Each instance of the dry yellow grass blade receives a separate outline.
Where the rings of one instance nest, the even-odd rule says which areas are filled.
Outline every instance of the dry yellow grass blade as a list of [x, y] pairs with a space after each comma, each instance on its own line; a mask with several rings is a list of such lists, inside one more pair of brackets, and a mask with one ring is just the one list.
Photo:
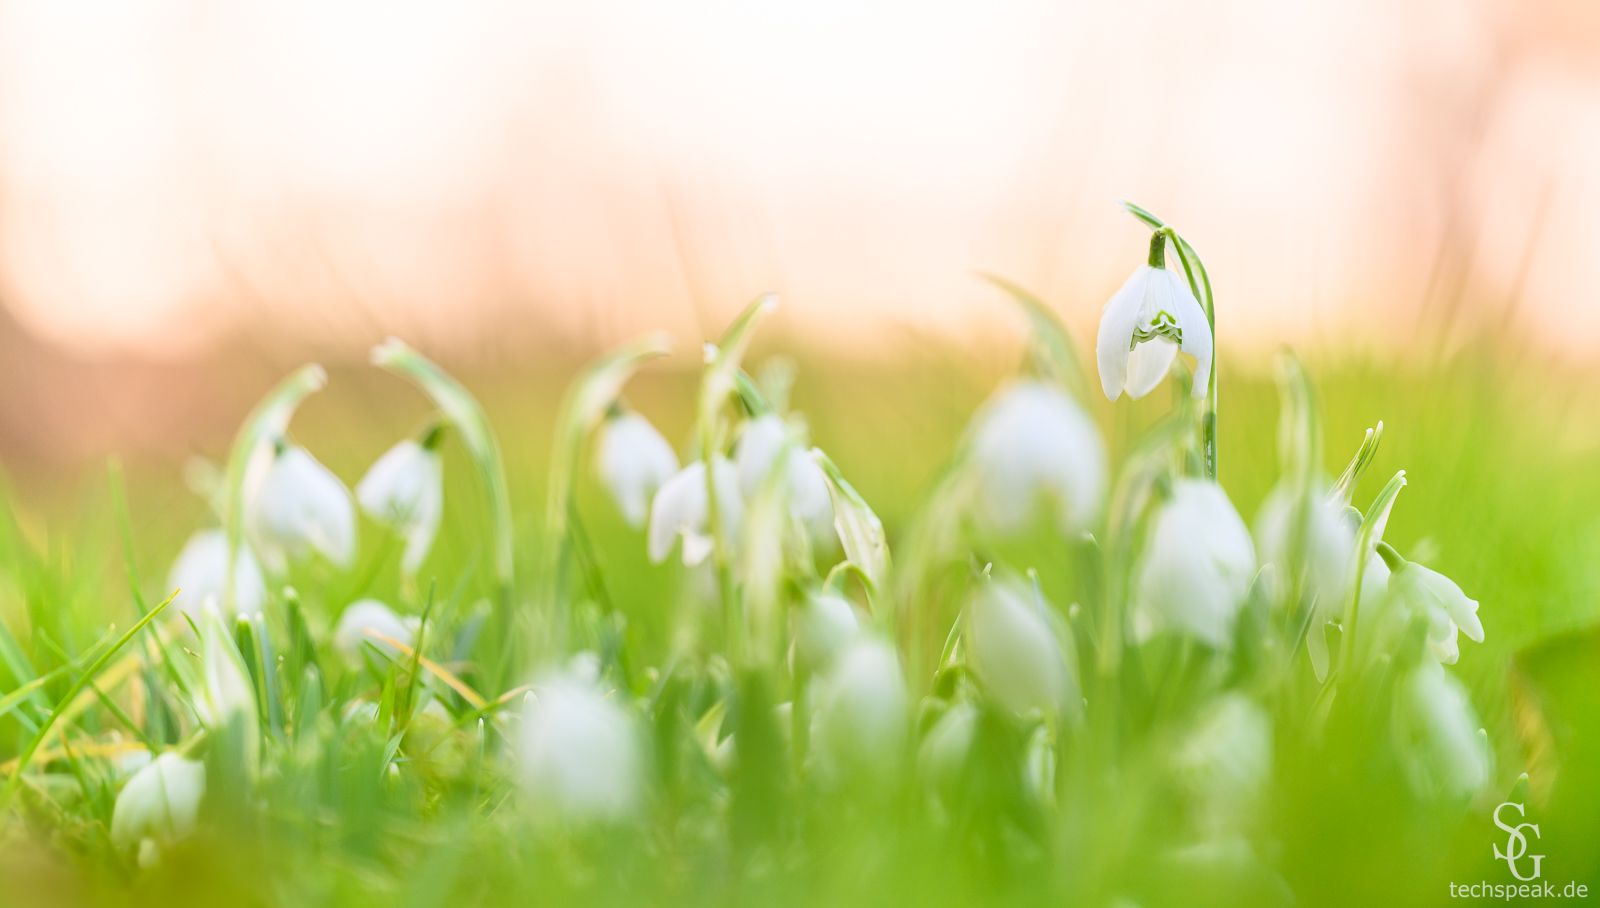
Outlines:
[[397, 640], [371, 628], [363, 628], [363, 633], [371, 638], [393, 646], [408, 657], [416, 656], [419, 663], [430, 672], [457, 692], [476, 709], [481, 710], [487, 708], [488, 702], [468, 685], [446, 669], [425, 657], [417, 656], [411, 647]]

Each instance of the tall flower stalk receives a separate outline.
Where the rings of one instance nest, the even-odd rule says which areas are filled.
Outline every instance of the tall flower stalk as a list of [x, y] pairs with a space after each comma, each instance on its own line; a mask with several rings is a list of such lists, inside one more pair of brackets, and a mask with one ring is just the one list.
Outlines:
[[305, 398], [325, 387], [327, 379], [325, 370], [319, 364], [307, 364], [288, 376], [257, 404], [239, 430], [229, 456], [225, 476], [223, 521], [228, 543], [227, 576], [223, 589], [225, 612], [236, 611], [236, 586], [234, 577], [244, 529], [245, 484], [252, 460], [264, 444], [274, 444], [285, 432], [296, 410]]
[[[739, 391], [742, 360], [759, 322], [778, 307], [778, 296], [769, 293], [761, 296], [748, 305], [727, 329], [715, 345], [707, 344], [705, 348], [705, 366], [699, 392], [697, 411], [697, 430], [702, 461], [709, 463], [719, 454], [727, 433], [723, 412], [730, 398]], [[724, 613], [726, 638], [730, 659], [736, 666], [744, 663], [742, 612], [733, 573], [729, 534], [719, 496], [724, 494], [714, 479], [716, 470], [707, 468], [705, 475], [709, 525], [721, 604]]]

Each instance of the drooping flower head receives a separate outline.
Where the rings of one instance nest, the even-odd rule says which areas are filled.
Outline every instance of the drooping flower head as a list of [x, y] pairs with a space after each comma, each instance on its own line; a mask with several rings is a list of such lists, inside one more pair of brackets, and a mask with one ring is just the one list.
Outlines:
[[402, 570], [411, 575], [422, 565], [433, 543], [443, 514], [442, 458], [437, 448], [406, 438], [392, 447], [375, 462], [356, 487], [355, 494], [360, 507], [376, 520], [391, 527], [405, 539], [405, 548], [401, 560]]
[[652, 495], [680, 470], [680, 463], [671, 445], [645, 417], [633, 411], [622, 411], [608, 418], [600, 430], [594, 465], [601, 482], [611, 495], [628, 524], [636, 529], [643, 527], [647, 518]]
[[1013, 712], [1021, 714], [1039, 709], [1050, 715], [1068, 706], [1077, 696], [1077, 683], [1047, 618], [1031, 592], [1008, 580], [995, 580], [981, 586], [969, 604], [965, 641], [970, 662], [991, 699]]
[[535, 808], [545, 820], [560, 819], [572, 822], [622, 820], [636, 812], [642, 792], [642, 759], [636, 734], [628, 714], [617, 703], [584, 677], [560, 676], [537, 686], [527, 699], [522, 715], [523, 729], [521, 743], [522, 782]]
[[[1312, 611], [1306, 638], [1307, 651], [1318, 680], [1325, 679], [1329, 664], [1326, 631], [1328, 621], [1341, 617], [1351, 580], [1351, 566], [1356, 542], [1354, 525], [1342, 515], [1343, 507], [1317, 491], [1309, 496], [1298, 496], [1286, 485], [1280, 485], [1269, 494], [1257, 517], [1256, 528], [1263, 562], [1272, 564], [1288, 578], [1296, 568], [1303, 570]], [[1371, 582], [1364, 585], [1362, 600], [1371, 601], [1377, 595]]]
[[251, 501], [246, 518], [265, 555], [270, 555], [278, 568], [285, 559], [298, 559], [313, 550], [337, 566], [350, 567], [356, 556], [356, 524], [350, 492], [336, 476], [303, 448], [289, 444], [278, 452]]
[[1013, 532], [1022, 529], [1042, 499], [1050, 503], [1063, 532], [1082, 531], [1100, 510], [1107, 479], [1106, 453], [1097, 427], [1080, 405], [1061, 389], [1039, 381], [1027, 380], [1012, 384], [995, 395], [976, 418], [970, 442], [978, 489], [978, 514], [994, 531]]
[[1397, 687], [1393, 731], [1411, 785], [1418, 795], [1465, 799], [1481, 790], [1490, 781], [1490, 751], [1465, 688], [1438, 663], [1425, 654], [1418, 665], [1408, 672]]
[[409, 646], [414, 642], [416, 626], [396, 614], [383, 603], [374, 599], [363, 599], [350, 604], [341, 613], [334, 631], [333, 640], [335, 649], [351, 667], [363, 665], [363, 650], [369, 644], [391, 659], [400, 659], [401, 653], [395, 646], [374, 634], [378, 634]]
[[189, 538], [168, 572], [167, 590], [179, 590], [171, 606], [185, 613], [198, 623], [201, 617], [203, 603], [210, 599], [215, 601], [223, 608], [248, 614], [260, 610], [268, 592], [259, 564], [247, 544], [241, 539], [233, 572], [234, 594], [231, 600], [224, 595], [228, 575], [227, 534], [223, 529], [213, 528], [198, 531]]
[[863, 636], [850, 646], [818, 684], [815, 738], [826, 771], [836, 778], [854, 775], [866, 778], [884, 778], [896, 769], [909, 725], [909, 697], [896, 652], [887, 643]]
[[1479, 644], [1484, 641], [1484, 629], [1478, 615], [1479, 603], [1467, 597], [1458, 585], [1447, 577], [1417, 563], [1402, 559], [1390, 548], [1381, 545], [1379, 549], [1390, 569], [1389, 589], [1394, 599], [1409, 609], [1411, 613], [1423, 616], [1427, 623], [1427, 645], [1434, 656], [1442, 664], [1454, 664], [1458, 658], [1458, 631]]
[[742, 431], [734, 459], [744, 500], [753, 500], [762, 483], [777, 469], [781, 459], [782, 477], [790, 513], [803, 523], [814, 544], [828, 545], [837, 539], [833, 525], [834, 514], [826, 479], [820, 467], [805, 453], [790, 427], [779, 414], [769, 413], [748, 422]]
[[1097, 360], [1104, 393], [1113, 402], [1126, 390], [1132, 399], [1139, 399], [1154, 389], [1166, 375], [1179, 350], [1197, 358], [1191, 393], [1196, 400], [1207, 397], [1213, 348], [1212, 332], [1203, 309], [1182, 277], [1164, 266], [1165, 234], [1158, 232], [1152, 235], [1148, 265], [1140, 266], [1104, 306], [1097, 339]]
[[112, 844], [119, 849], [137, 846], [139, 863], [147, 867], [159, 860], [160, 849], [192, 834], [196, 827], [200, 804], [205, 792], [206, 773], [204, 764], [169, 751], [148, 764], [132, 776], [117, 797], [113, 810], [111, 833]]
[[[698, 565], [710, 554], [714, 546], [710, 526], [710, 510], [704, 462], [696, 461], [681, 470], [658, 489], [652, 503], [647, 538], [648, 554], [652, 562], [659, 564], [665, 561], [679, 536], [683, 539], [682, 558], [684, 565]], [[724, 456], [714, 455], [712, 477], [716, 485], [717, 503], [724, 532], [730, 538], [737, 538], [743, 513], [737, 470]]]
[[1207, 480], [1180, 479], [1173, 483], [1171, 495], [1158, 512], [1138, 573], [1134, 615], [1135, 629], [1141, 639], [1163, 629], [1187, 633], [1216, 648], [1225, 648], [1231, 643], [1234, 620], [1248, 591], [1256, 564], [1253, 544], [1243, 522], [1220, 486]]

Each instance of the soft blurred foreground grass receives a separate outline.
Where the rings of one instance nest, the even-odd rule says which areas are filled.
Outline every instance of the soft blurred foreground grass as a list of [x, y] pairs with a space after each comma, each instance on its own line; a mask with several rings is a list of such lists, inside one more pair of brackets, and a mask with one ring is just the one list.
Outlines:
[[[221, 813], [200, 837], [143, 875], [112, 856], [95, 824], [10, 823], [0, 835], [0, 905], [830, 904], [1054, 903], [1078, 875], [1110, 874], [1147, 904], [1275, 904], [1284, 898], [1276, 880], [1217, 877], [1156, 854], [1106, 869], [1051, 856], [1096, 854], [1097, 841], [1143, 834], [1133, 821], [1078, 830], [1089, 841], [1038, 840], [1012, 828], [970, 829], [958, 836], [922, 821], [903, 790], [780, 798], [804, 848], [749, 847], [714, 835], [695, 812], [671, 813], [677, 789], [657, 792], [670, 822], [573, 834], [553, 843], [521, 834], [510, 803], [491, 815], [409, 784], [379, 784], [382, 738], [351, 745], [346, 776], [314, 798], [296, 794], [297, 779], [265, 779], [263, 791], [313, 806], [257, 825], [234, 825]], [[1385, 537], [1410, 557], [1449, 575], [1482, 604], [1485, 644], [1463, 643], [1457, 674], [1467, 682], [1497, 757], [1496, 787], [1528, 770], [1548, 877], [1600, 883], [1600, 571], [1600, 390], [1593, 375], [1574, 375], [1495, 343], [1478, 343], [1426, 366], [1331, 354], [1309, 358], [1322, 395], [1328, 472], [1337, 474], [1369, 425], [1385, 421], [1384, 443], [1358, 503], [1398, 468], [1410, 476]], [[1506, 878], [1489, 847], [1505, 840], [1476, 801], [1465, 813], [1409, 810], [1386, 796], [1393, 768], [1366, 766], [1356, 744], [1344, 760], [1297, 760], [1295, 742], [1280, 742], [1267, 858], [1303, 904], [1414, 904], [1448, 900], [1446, 882]], [[885, 520], [893, 547], [972, 412], [1012, 365], [1006, 353], [976, 360], [944, 351], [891, 363], [843, 362], [798, 350], [794, 406], [807, 415], [812, 434]], [[21, 494], [0, 525], [0, 616], [48, 670], [97, 641], [110, 621], [127, 628], [135, 616], [105, 470], [85, 474], [72, 497]], [[627, 528], [585, 468], [577, 495], [608, 607], [623, 616], [616, 637], [637, 665], [661, 667], [681, 626], [682, 569], [649, 565], [642, 537]], [[291, 431], [351, 486], [379, 453], [424, 418], [425, 403], [407, 387], [370, 369], [333, 368], [329, 388], [306, 404]], [[484, 402], [506, 451], [518, 530], [517, 555], [524, 601], [539, 561], [538, 525], [553, 415], [564, 376], [472, 375], [462, 376]], [[1277, 476], [1278, 392], [1266, 362], [1223, 369], [1221, 481], [1248, 522]], [[184, 489], [177, 462], [127, 463], [135, 577], [147, 600], [159, 600], [168, 566], [187, 534], [207, 521], [203, 504]], [[421, 574], [463, 604], [489, 594], [479, 494], [460, 450], [446, 451], [447, 507], [439, 542]], [[362, 595], [403, 603], [393, 567], [399, 551], [380, 528], [364, 520], [358, 568], [342, 574], [311, 567], [293, 577], [310, 613], [324, 618]], [[697, 374], [659, 368], [629, 385], [629, 401], [686, 448]], [[1091, 403], [1116, 460], [1168, 406], [1162, 390], [1134, 406]], [[15, 718], [0, 719], [0, 762], [15, 756], [25, 738]], [[1159, 790], [1126, 813], [1160, 824]], [[1408, 845], [1424, 827], [1447, 846], [1421, 854]], [[0, 693], [18, 683], [0, 665]], [[203, 452], [220, 460], [228, 439]]]

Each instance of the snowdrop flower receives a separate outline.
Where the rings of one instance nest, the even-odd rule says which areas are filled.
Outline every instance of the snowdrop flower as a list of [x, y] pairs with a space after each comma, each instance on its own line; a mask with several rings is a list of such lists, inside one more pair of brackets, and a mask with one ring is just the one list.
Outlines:
[[826, 669], [860, 633], [860, 625], [854, 607], [845, 599], [837, 595], [824, 593], [811, 595], [794, 613], [795, 658], [814, 672]]
[[1414, 613], [1427, 618], [1427, 645], [1438, 661], [1444, 664], [1454, 664], [1458, 658], [1458, 631], [1464, 633], [1475, 642], [1482, 643], [1485, 631], [1477, 614], [1479, 603], [1467, 597], [1456, 583], [1448, 578], [1417, 563], [1403, 560], [1392, 548], [1380, 544], [1379, 551], [1390, 568], [1389, 587], [1396, 601], [1403, 603]]
[[[652, 504], [647, 536], [648, 555], [653, 563], [661, 564], [671, 552], [676, 538], [683, 537], [682, 560], [686, 566], [698, 566], [711, 552], [715, 543], [710, 535], [708, 498], [704, 462], [695, 461], [674, 475], [657, 490]], [[723, 529], [729, 539], [737, 538], [743, 511], [737, 472], [733, 464], [719, 454], [713, 457], [713, 474]]]
[[1139, 570], [1135, 595], [1135, 631], [1141, 640], [1164, 628], [1188, 633], [1215, 648], [1225, 648], [1231, 643], [1233, 623], [1255, 571], [1255, 553], [1248, 531], [1220, 485], [1206, 480], [1180, 479], [1173, 483], [1171, 498], [1160, 509]]
[[993, 531], [1012, 532], [1023, 529], [1041, 497], [1051, 502], [1063, 533], [1083, 530], [1100, 509], [1107, 481], [1106, 453], [1097, 427], [1080, 405], [1062, 389], [1038, 381], [1026, 380], [1014, 383], [996, 394], [976, 416], [970, 444], [978, 487], [979, 516]]
[[600, 431], [595, 464], [600, 480], [612, 496], [628, 524], [635, 529], [643, 528], [647, 518], [652, 495], [680, 469], [679, 461], [671, 445], [645, 417], [631, 410], [609, 418]]
[[139, 770], [126, 784], [115, 801], [110, 835], [115, 848], [122, 849], [137, 845], [139, 862], [142, 867], [149, 867], [159, 860], [160, 849], [192, 834], [196, 827], [200, 803], [205, 792], [206, 774], [204, 764], [169, 751]]
[[398, 648], [368, 632], [376, 632], [408, 646], [412, 645], [415, 635], [414, 624], [398, 616], [382, 602], [372, 599], [365, 599], [349, 604], [340, 616], [333, 637], [334, 646], [350, 667], [359, 667], [364, 663], [363, 650], [368, 643], [391, 659], [398, 659], [401, 654]]
[[1038, 709], [1051, 714], [1073, 703], [1076, 697], [1076, 685], [1049, 621], [1030, 591], [1002, 579], [984, 584], [968, 606], [968, 623], [965, 641], [970, 662], [989, 696], [1005, 708], [1019, 714]]
[[283, 557], [298, 558], [313, 549], [339, 567], [350, 567], [356, 555], [356, 525], [350, 494], [342, 482], [306, 450], [298, 446], [289, 446], [281, 451], [271, 465], [251, 503], [250, 524], [264, 551], [273, 553], [280, 562]]
[[1424, 656], [1419, 664], [1402, 679], [1397, 690], [1394, 732], [1399, 749], [1406, 757], [1406, 768], [1411, 784], [1418, 794], [1466, 798], [1483, 789], [1490, 779], [1490, 758], [1486, 740], [1465, 689], [1434, 660]]
[[634, 814], [640, 799], [642, 762], [635, 731], [627, 714], [614, 701], [589, 684], [567, 677], [559, 677], [534, 689], [525, 702], [521, 743], [522, 781], [535, 806], [548, 815], [574, 821], [617, 821]]
[[[1295, 556], [1291, 549], [1295, 542], [1294, 521], [1303, 513], [1306, 522], [1300, 542], [1307, 587], [1312, 599], [1312, 614], [1306, 637], [1307, 650], [1318, 681], [1326, 679], [1329, 659], [1325, 633], [1328, 622], [1341, 616], [1349, 589], [1350, 569], [1355, 547], [1355, 532], [1340, 506], [1330, 502], [1321, 493], [1313, 493], [1308, 501], [1298, 500], [1286, 486], [1280, 486], [1270, 493], [1257, 518], [1257, 539], [1261, 542], [1263, 562], [1275, 564], [1287, 578], [1298, 565], [1290, 563]], [[1373, 601], [1373, 585], [1364, 580], [1362, 600]]]
[[1213, 349], [1212, 334], [1204, 311], [1181, 276], [1164, 267], [1165, 235], [1158, 233], [1152, 236], [1148, 265], [1140, 266], [1104, 306], [1097, 342], [1097, 360], [1104, 394], [1114, 402], [1125, 389], [1133, 400], [1145, 396], [1161, 382], [1179, 351], [1195, 356], [1197, 363], [1191, 393], [1195, 399], [1205, 399], [1208, 390]]
[[942, 791], [949, 791], [957, 785], [969, 754], [979, 720], [979, 710], [969, 702], [957, 702], [942, 715], [923, 739], [917, 754], [918, 772], [924, 782]]
[[858, 640], [840, 656], [831, 671], [819, 683], [814, 736], [828, 772], [842, 774], [854, 772], [881, 778], [895, 769], [907, 733], [909, 698], [895, 651], [885, 642], [865, 638]]
[[742, 431], [735, 457], [741, 491], [747, 500], [752, 498], [773, 471], [779, 459], [783, 458], [784, 481], [787, 485], [789, 512], [804, 524], [813, 541], [825, 544], [836, 538], [833, 523], [833, 509], [826, 478], [821, 469], [804, 451], [781, 416], [769, 413], [747, 423]]
[[228, 545], [226, 531], [218, 528], [197, 531], [187, 541], [169, 571], [166, 589], [179, 589], [171, 606], [188, 615], [198, 623], [202, 613], [202, 605], [209, 598], [236, 612], [252, 613], [261, 609], [267, 590], [259, 564], [247, 545], [241, 540], [234, 566], [234, 595], [230, 604], [224, 593], [227, 580]]
[[391, 527], [405, 539], [405, 548], [401, 560], [401, 568], [407, 575], [416, 573], [431, 548], [441, 521], [443, 508], [442, 459], [438, 449], [404, 438], [374, 462], [355, 489], [355, 496], [361, 508], [376, 520]]
[[1175, 755], [1175, 771], [1201, 807], [1201, 824], [1205, 833], [1212, 839], [1237, 830], [1264, 798], [1272, 774], [1274, 742], [1271, 718], [1261, 706], [1244, 694], [1234, 691], [1223, 695], [1211, 704]]

